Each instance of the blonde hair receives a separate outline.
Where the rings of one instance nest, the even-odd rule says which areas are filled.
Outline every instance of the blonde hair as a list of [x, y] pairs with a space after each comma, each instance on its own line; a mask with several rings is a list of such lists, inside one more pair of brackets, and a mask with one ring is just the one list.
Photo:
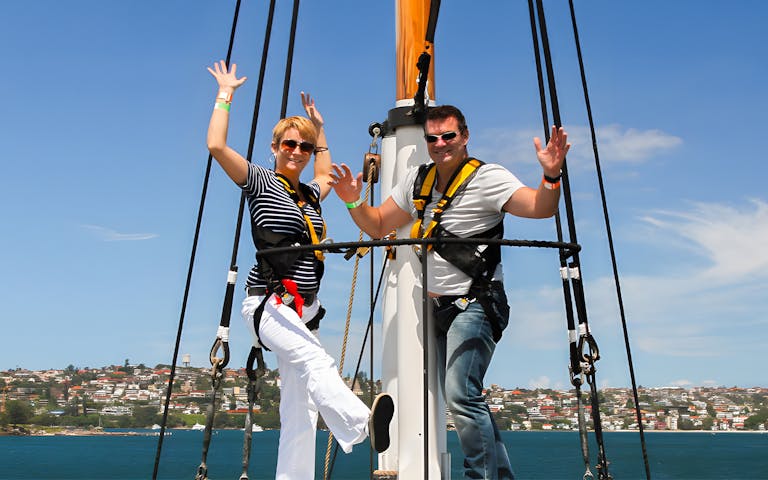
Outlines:
[[273, 129], [273, 134], [272, 141], [274, 145], [278, 145], [287, 130], [293, 128], [297, 129], [303, 140], [315, 144], [317, 139], [317, 131], [313, 123], [308, 118], [301, 116], [294, 116], [282, 119], [277, 123]]

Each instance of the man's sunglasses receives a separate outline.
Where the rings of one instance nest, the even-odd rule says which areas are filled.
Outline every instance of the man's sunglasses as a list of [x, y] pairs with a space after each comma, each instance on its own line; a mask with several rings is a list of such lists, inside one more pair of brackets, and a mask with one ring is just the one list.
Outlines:
[[455, 138], [459, 134], [455, 131], [450, 131], [437, 135], [433, 135], [429, 134], [423, 135], [427, 143], [435, 143], [440, 137], [445, 143]]
[[280, 142], [280, 148], [287, 153], [292, 153], [298, 146], [302, 153], [312, 153], [315, 149], [315, 144], [308, 142], [298, 142], [295, 140], [287, 139]]

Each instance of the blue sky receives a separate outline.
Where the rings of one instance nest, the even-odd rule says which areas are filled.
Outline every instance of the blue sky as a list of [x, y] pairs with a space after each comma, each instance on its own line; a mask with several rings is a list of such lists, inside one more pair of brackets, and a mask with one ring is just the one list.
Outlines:
[[[19, 2], [3, 3], [0, 45], [4, 66], [0, 88], [5, 94], [0, 126], [3, 150], [0, 178], [0, 322], [3, 327], [0, 367], [37, 369], [134, 363], [167, 363], [171, 360], [207, 157], [205, 134], [217, 84], [204, 68], [225, 56], [235, 2], [41, 2], [32, 9]], [[613, 2], [601, 0], [575, 3], [637, 381], [641, 385], [768, 385], [763, 365], [767, 344], [768, 218], [763, 114], [768, 108], [764, 83], [768, 68], [761, 46], [768, 7], [764, 2]], [[468, 116], [471, 154], [507, 166], [526, 183], [535, 185], [540, 177], [531, 138], [542, 133], [526, 2], [498, 2], [459, 8], [459, 2], [443, 2], [436, 32], [436, 101], [458, 105]], [[301, 114], [300, 90], [311, 92], [324, 116], [333, 158], [359, 168], [370, 143], [368, 124], [383, 120], [394, 105], [394, 2], [304, 1], [301, 6], [288, 114]], [[596, 373], [600, 386], [629, 386], [629, 376], [567, 1], [545, 2], [562, 117], [573, 144], [568, 160], [590, 325], [603, 354]], [[519, 249], [505, 252], [505, 276], [513, 314], [486, 380], [509, 387], [569, 387], [568, 350], [557, 258], [554, 251]], [[218, 325], [233, 240], [239, 192], [215, 164], [210, 182], [181, 347], [195, 365], [204, 366]], [[247, 148], [268, 3], [243, 0], [233, 58], [249, 81], [236, 93], [229, 142], [243, 153]], [[269, 165], [269, 131], [279, 115], [291, 4], [279, 1], [253, 161]], [[329, 351], [338, 357], [352, 269], [339, 255], [330, 257], [321, 297], [329, 310], [321, 336]], [[368, 263], [364, 264], [345, 365], [354, 365], [366, 317]], [[324, 205], [331, 236], [337, 241], [353, 241], [358, 235], [341, 203], [332, 195]], [[507, 238], [554, 240], [554, 222], [507, 219]], [[232, 367], [243, 365], [250, 340], [236, 310], [232, 320]], [[254, 260], [248, 229], [244, 229], [237, 265], [245, 273]], [[243, 298], [241, 273], [235, 304]]]

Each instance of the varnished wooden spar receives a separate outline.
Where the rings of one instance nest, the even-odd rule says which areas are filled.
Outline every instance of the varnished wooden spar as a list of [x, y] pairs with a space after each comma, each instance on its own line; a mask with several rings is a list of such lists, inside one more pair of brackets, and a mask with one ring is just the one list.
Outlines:
[[[434, 46], [432, 42], [426, 40], [429, 25], [431, 5], [431, 0], [398, 0], [396, 14], [396, 100], [402, 100], [413, 99], [417, 89], [417, 79], [419, 75], [417, 64], [420, 55], [425, 51], [434, 57]], [[428, 97], [434, 100], [434, 59], [430, 64], [427, 88]]]

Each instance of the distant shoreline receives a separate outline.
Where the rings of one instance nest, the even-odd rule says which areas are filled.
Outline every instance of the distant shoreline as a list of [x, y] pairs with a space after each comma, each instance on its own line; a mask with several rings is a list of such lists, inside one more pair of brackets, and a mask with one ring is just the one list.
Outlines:
[[[110, 430], [86, 429], [68, 429], [64, 428], [53, 431], [48, 431], [40, 429], [25, 431], [0, 431], [0, 436], [113, 436], [159, 436], [159, 431], [147, 429], [143, 430], [122, 430], [118, 431]], [[766, 434], [768, 431], [762, 430], [644, 430], [644, 433], [664, 433], [675, 434], [680, 433], [717, 434]], [[570, 433], [577, 432], [577, 430], [515, 430], [516, 433]], [[604, 430], [604, 433], [639, 433], [639, 430]], [[174, 430], [183, 431], [190, 431], [193, 429], [188, 428], [170, 428], [166, 429], [166, 435]], [[230, 428], [220, 429], [218, 428], [214, 430], [243, 430], [238, 428]], [[588, 433], [593, 433], [592, 429]], [[512, 431], [506, 430], [502, 432]]]

